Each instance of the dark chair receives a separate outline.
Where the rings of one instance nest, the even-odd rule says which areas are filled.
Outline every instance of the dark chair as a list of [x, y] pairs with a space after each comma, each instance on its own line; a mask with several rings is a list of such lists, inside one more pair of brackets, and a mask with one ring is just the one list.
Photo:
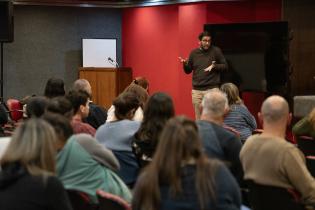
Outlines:
[[96, 204], [92, 204], [88, 195], [82, 192], [80, 192], [76, 190], [68, 190], [70, 189], [66, 190], [71, 204], [73, 209], [74, 210], [96, 210], [98, 209], [98, 205]]
[[297, 192], [292, 189], [288, 189], [284, 188], [257, 184], [250, 180], [246, 180], [249, 191], [248, 198], [249, 196], [249, 201], [253, 210], [303, 210], [305, 209], [302, 203], [301, 204], [300, 196]]
[[108, 193], [102, 190], [97, 190], [97, 195], [99, 203], [99, 210], [131, 210], [131, 206], [123, 199], [117, 196], [110, 193]]
[[297, 136], [296, 139], [298, 147], [304, 154], [306, 156], [315, 156], [315, 142], [314, 138], [307, 136]]
[[306, 165], [310, 173], [314, 178], [315, 176], [315, 156], [306, 156]]

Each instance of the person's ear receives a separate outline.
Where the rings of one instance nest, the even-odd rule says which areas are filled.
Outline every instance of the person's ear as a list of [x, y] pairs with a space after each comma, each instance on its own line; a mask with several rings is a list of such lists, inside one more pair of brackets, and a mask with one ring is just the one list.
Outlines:
[[230, 109], [229, 105], [228, 107], [227, 105], [224, 110], [224, 117], [229, 113]]
[[135, 108], [131, 110], [127, 113], [127, 118], [131, 120], [132, 120], [135, 114], [136, 110]]
[[292, 120], [292, 113], [289, 113], [288, 115], [287, 122], [287, 126], [289, 126], [291, 124]]
[[263, 125], [263, 117], [261, 113], [259, 112], [257, 113], [258, 117], [258, 120], [260, 125]]
[[84, 105], [80, 105], [79, 109], [80, 111], [80, 113], [84, 113], [85, 109], [85, 106]]

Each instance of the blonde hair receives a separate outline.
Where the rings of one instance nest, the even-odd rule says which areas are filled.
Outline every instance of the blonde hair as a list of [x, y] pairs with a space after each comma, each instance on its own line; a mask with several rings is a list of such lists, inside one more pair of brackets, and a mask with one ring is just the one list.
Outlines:
[[55, 172], [55, 151], [56, 137], [55, 133], [53, 129], [48, 123], [41, 119], [30, 119], [18, 127], [14, 133], [6, 151], [1, 160], [1, 166], [12, 163], [18, 163], [26, 169], [31, 175], [38, 176], [44, 176], [53, 175]]
[[236, 104], [241, 104], [242, 102], [242, 101], [239, 96], [239, 91], [237, 86], [232, 83], [224, 83], [219, 89], [227, 95], [229, 105]]

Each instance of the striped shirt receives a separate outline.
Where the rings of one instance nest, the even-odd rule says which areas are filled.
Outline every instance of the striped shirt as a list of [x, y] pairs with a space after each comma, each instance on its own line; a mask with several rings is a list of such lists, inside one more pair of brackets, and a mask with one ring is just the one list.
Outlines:
[[244, 142], [248, 137], [252, 135], [252, 131], [256, 129], [257, 127], [256, 120], [246, 107], [245, 105], [241, 104], [233, 104], [230, 106], [230, 110], [224, 120], [224, 124], [233, 128], [239, 132], [241, 141]]

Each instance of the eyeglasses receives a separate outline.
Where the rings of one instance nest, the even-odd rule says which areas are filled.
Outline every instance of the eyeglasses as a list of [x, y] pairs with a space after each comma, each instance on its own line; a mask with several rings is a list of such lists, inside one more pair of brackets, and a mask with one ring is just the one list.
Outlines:
[[211, 39], [207, 40], [200, 40], [205, 43], [210, 43], [211, 41]]

